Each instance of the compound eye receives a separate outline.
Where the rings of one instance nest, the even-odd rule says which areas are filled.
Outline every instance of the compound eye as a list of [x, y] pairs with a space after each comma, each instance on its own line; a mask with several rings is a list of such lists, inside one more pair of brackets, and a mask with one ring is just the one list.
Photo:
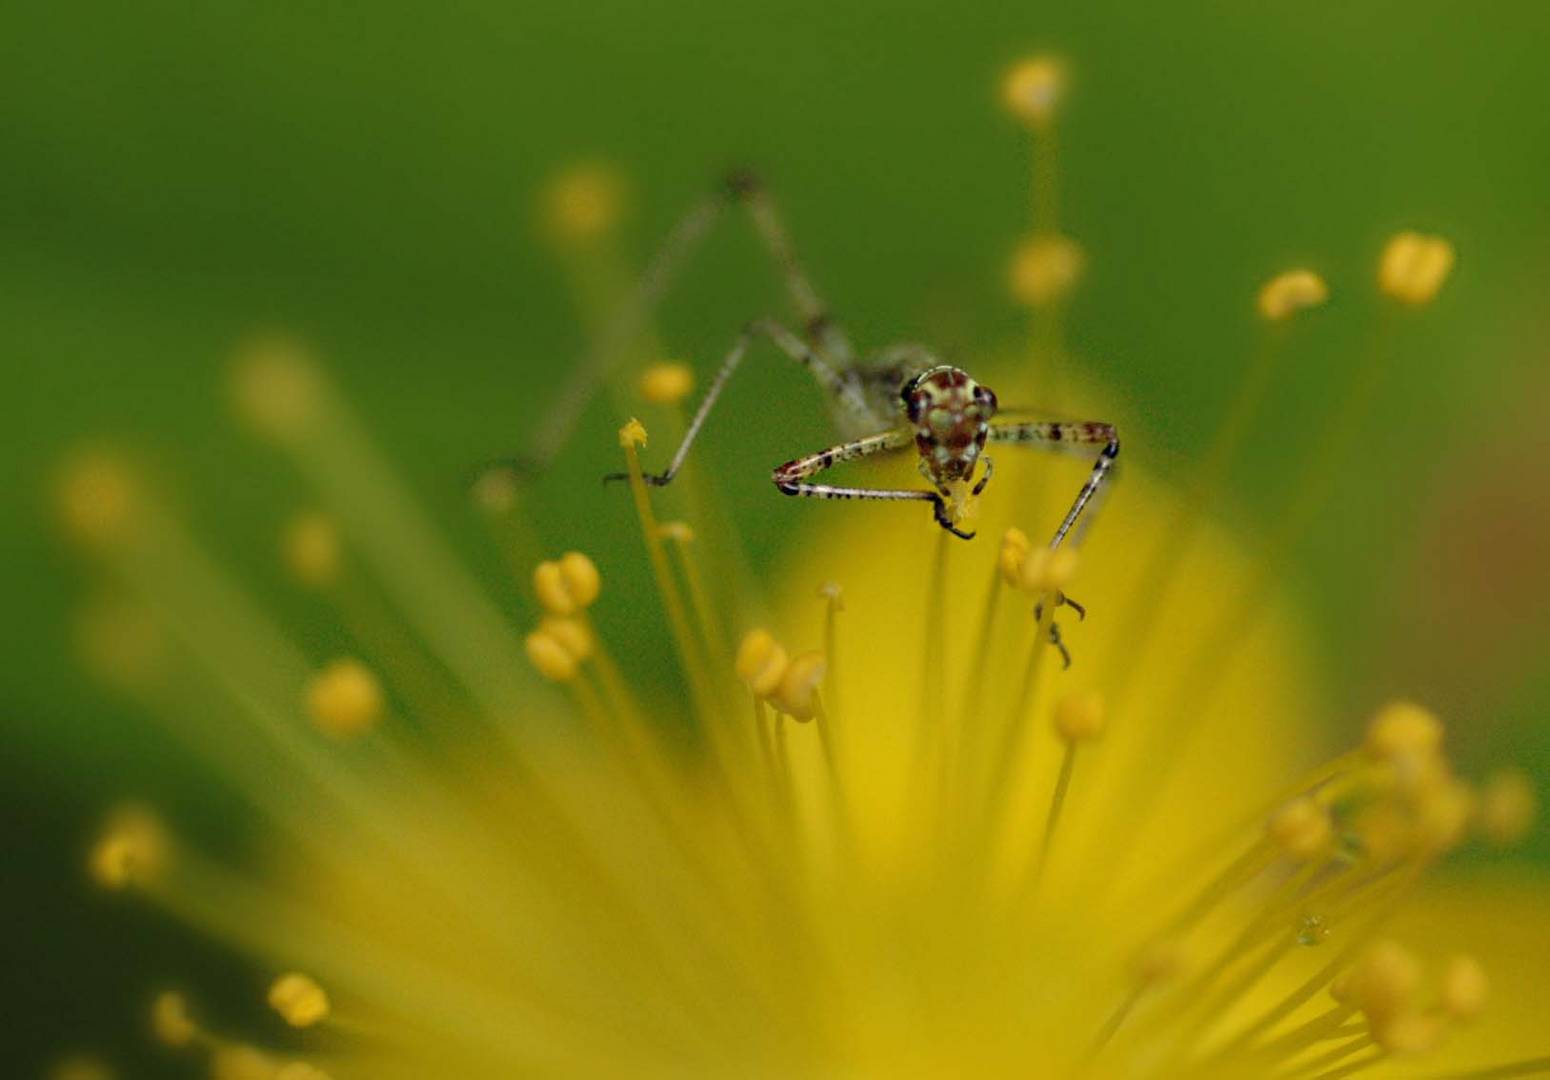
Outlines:
[[987, 419], [998, 411], [998, 399], [994, 392], [987, 387], [981, 386], [976, 389], [976, 398], [982, 408], [983, 413]]

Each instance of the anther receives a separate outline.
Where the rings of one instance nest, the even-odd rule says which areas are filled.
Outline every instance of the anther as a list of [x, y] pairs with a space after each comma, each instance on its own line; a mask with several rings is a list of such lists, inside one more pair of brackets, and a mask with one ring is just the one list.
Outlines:
[[62, 527], [71, 539], [91, 547], [101, 547], [123, 538], [133, 524], [138, 501], [138, 486], [131, 470], [123, 460], [107, 452], [84, 452], [68, 460], [61, 470], [56, 487], [56, 503]]
[[1443, 726], [1434, 713], [1416, 704], [1401, 701], [1388, 704], [1376, 713], [1369, 725], [1365, 743], [1367, 751], [1380, 760], [1391, 761], [1429, 757], [1435, 755], [1441, 746]]
[[579, 552], [568, 552], [558, 560], [541, 562], [534, 568], [533, 581], [535, 595], [546, 612], [560, 616], [568, 616], [584, 610], [594, 603], [600, 593], [601, 583], [600, 574], [591, 559]]
[[1474, 957], [1467, 955], [1457, 955], [1450, 959], [1444, 973], [1441, 984], [1441, 1004], [1444, 1011], [1452, 1018], [1463, 1021], [1472, 1020], [1484, 1010], [1489, 993], [1489, 980], [1481, 965]]
[[780, 711], [799, 721], [811, 720], [816, 714], [819, 706], [817, 692], [826, 672], [827, 665], [824, 655], [817, 650], [798, 655], [789, 663], [778, 687], [770, 699]]
[[641, 375], [638, 386], [641, 397], [654, 404], [675, 404], [689, 395], [694, 388], [694, 374], [686, 364], [675, 362], [662, 362], [651, 366]]
[[163, 1045], [173, 1048], [181, 1048], [190, 1044], [199, 1034], [198, 1026], [190, 1017], [186, 999], [182, 994], [172, 991], [164, 991], [153, 999], [150, 1012], [150, 1023], [153, 1036]]
[[234, 402], [239, 416], [259, 435], [276, 440], [288, 440], [305, 434], [314, 427], [321, 416], [325, 385], [306, 347], [292, 339], [277, 336], [252, 340], [238, 349], [233, 365], [231, 383]]
[[1327, 284], [1320, 275], [1305, 269], [1295, 269], [1278, 274], [1263, 286], [1258, 296], [1257, 307], [1260, 315], [1270, 321], [1284, 321], [1297, 312], [1322, 305], [1327, 301], [1329, 293]]
[[111, 815], [101, 835], [88, 854], [88, 869], [93, 880], [104, 888], [119, 889], [153, 880], [165, 868], [170, 852], [170, 840], [160, 820], [143, 807], [121, 807]]
[[539, 632], [551, 638], [570, 654], [578, 662], [583, 662], [591, 657], [595, 649], [594, 635], [588, 625], [582, 619], [553, 616], [547, 616], [541, 620], [538, 628]]
[[1053, 725], [1059, 737], [1070, 743], [1088, 742], [1098, 739], [1104, 732], [1106, 721], [1103, 698], [1098, 692], [1089, 690], [1065, 695], [1055, 705], [1053, 716]]
[[330, 1075], [323, 1070], [309, 1063], [300, 1061], [293, 1061], [281, 1066], [278, 1071], [274, 1073], [272, 1080], [331, 1080]]
[[1031, 550], [1021, 565], [1019, 584], [1026, 591], [1038, 594], [1048, 594], [1060, 592], [1069, 583], [1075, 572], [1077, 563], [1077, 554], [1073, 548], [1050, 549], [1046, 547]]
[[788, 656], [785, 650], [768, 631], [761, 628], [748, 632], [740, 644], [735, 662], [735, 672], [757, 698], [768, 699], [779, 689], [788, 665]]
[[647, 433], [645, 427], [638, 419], [632, 418], [621, 427], [618, 434], [620, 446], [624, 448], [640, 447], [647, 444]]
[[1382, 292], [1406, 304], [1423, 305], [1433, 300], [1449, 276], [1455, 260], [1455, 250], [1447, 239], [1407, 231], [1399, 233], [1387, 243], [1380, 260], [1378, 282]]
[[267, 995], [267, 1003], [291, 1026], [297, 1028], [309, 1028], [328, 1017], [330, 1011], [329, 998], [321, 986], [308, 975], [297, 972], [280, 975], [270, 986]]
[[1020, 529], [1011, 526], [1004, 533], [998, 557], [998, 567], [1005, 583], [1014, 588], [1020, 587], [1022, 568], [1031, 548], [1031, 544], [1027, 535]]
[[385, 695], [376, 675], [361, 661], [351, 658], [342, 658], [331, 662], [312, 678], [305, 691], [307, 711], [315, 727], [325, 734], [337, 738], [352, 738], [370, 730], [381, 718], [385, 705]]
[[486, 514], [497, 516], [509, 513], [515, 508], [520, 488], [518, 471], [509, 464], [501, 463], [484, 468], [478, 475], [471, 486], [470, 494], [475, 506]]
[[1045, 234], [1028, 239], [1019, 246], [1013, 256], [1010, 274], [1010, 291], [1016, 301], [1034, 308], [1046, 307], [1068, 295], [1079, 279], [1085, 264], [1085, 256], [1079, 245], [1068, 237], [1056, 234]]
[[1401, 1055], [1411, 1055], [1423, 1053], [1436, 1046], [1442, 1031], [1442, 1025], [1438, 1017], [1412, 1011], [1384, 1017], [1372, 1023], [1371, 1032], [1375, 1043], [1390, 1054]]
[[74, 642], [79, 659], [91, 675], [116, 688], [135, 690], [151, 685], [164, 670], [168, 642], [154, 617], [143, 605], [126, 599], [102, 597], [94, 600], [77, 615], [74, 627]]
[[1271, 839], [1287, 853], [1298, 859], [1309, 860], [1327, 853], [1334, 838], [1333, 824], [1327, 810], [1312, 798], [1300, 797], [1287, 803], [1272, 815], [1267, 825], [1267, 832]]
[[545, 227], [554, 240], [564, 243], [583, 243], [597, 239], [611, 230], [622, 214], [626, 186], [620, 174], [608, 166], [597, 164], [586, 164], [572, 167], [556, 175], [548, 184], [542, 198]]
[[211, 1054], [210, 1070], [211, 1080], [274, 1080], [278, 1067], [273, 1058], [255, 1047], [244, 1044], [219, 1045]]
[[527, 635], [524, 641], [525, 651], [530, 661], [542, 677], [554, 682], [568, 682], [576, 677], [579, 667], [579, 658], [573, 653], [554, 635], [545, 629], [541, 628]]
[[341, 563], [341, 544], [337, 528], [331, 519], [320, 513], [307, 513], [296, 516], [287, 524], [282, 539], [282, 555], [286, 569], [297, 582], [313, 588], [327, 588], [337, 580]]
[[1410, 1010], [1422, 976], [1420, 964], [1409, 950], [1391, 940], [1381, 940], [1371, 946], [1352, 971], [1346, 982], [1346, 1000], [1359, 1007], [1375, 1026], [1385, 1019], [1404, 1014]]
[[1532, 784], [1527, 775], [1520, 770], [1511, 768], [1498, 771], [1488, 778], [1480, 794], [1477, 807], [1477, 820], [1480, 830], [1491, 843], [1500, 846], [1512, 845], [1522, 839], [1533, 823], [1537, 810], [1537, 798]]
[[1057, 107], [1066, 87], [1066, 72], [1064, 63], [1056, 57], [1040, 56], [1023, 61], [1009, 71], [1003, 83], [1003, 100], [1007, 108], [1018, 118], [1037, 127], [1047, 125], [1054, 118]]

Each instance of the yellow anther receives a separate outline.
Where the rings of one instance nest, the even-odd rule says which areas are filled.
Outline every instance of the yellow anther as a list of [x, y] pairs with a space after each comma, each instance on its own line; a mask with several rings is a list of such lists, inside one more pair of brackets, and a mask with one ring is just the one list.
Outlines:
[[170, 840], [160, 820], [147, 809], [126, 805], [111, 814], [101, 835], [91, 848], [88, 858], [88, 870], [95, 883], [110, 889], [119, 889], [153, 880], [164, 870], [170, 854]]
[[1065, 695], [1054, 705], [1053, 724], [1058, 735], [1064, 740], [1074, 743], [1095, 740], [1103, 734], [1106, 721], [1103, 697], [1098, 692], [1089, 690]]
[[1352, 970], [1347, 983], [1348, 1000], [1362, 1010], [1376, 1026], [1381, 1020], [1407, 1013], [1411, 1008], [1422, 977], [1421, 965], [1409, 950], [1391, 940], [1381, 940], [1372, 946]]
[[1015, 301], [1039, 309], [1067, 296], [1079, 279], [1085, 264], [1085, 256], [1079, 245], [1068, 237], [1056, 233], [1034, 237], [1021, 244], [1013, 254], [1010, 273], [1010, 290]]
[[1415, 840], [1421, 850], [1428, 855], [1436, 855], [1452, 849], [1463, 839], [1474, 812], [1475, 795], [1468, 785], [1455, 779], [1425, 790], [1415, 808]]
[[788, 664], [778, 687], [771, 700], [780, 711], [799, 721], [806, 721], [815, 717], [819, 704], [817, 692], [825, 675], [827, 666], [825, 656], [820, 651], [812, 651], [797, 656]]
[[515, 508], [519, 492], [518, 474], [510, 467], [505, 465], [494, 465], [483, 470], [472, 485], [470, 494], [476, 507], [487, 514], [498, 515], [509, 513]]
[[580, 552], [568, 552], [561, 556], [560, 563], [563, 580], [572, 598], [582, 608], [588, 607], [594, 603], [600, 594], [601, 582], [599, 571], [590, 558]]
[[330, 1010], [329, 998], [321, 986], [308, 975], [297, 972], [280, 975], [270, 986], [267, 996], [268, 1004], [291, 1026], [297, 1028], [311, 1027], [328, 1017]]
[[279, 337], [253, 340], [238, 349], [230, 378], [236, 412], [257, 433], [268, 438], [284, 440], [304, 434], [316, 424], [321, 414], [324, 394], [323, 380], [305, 347], [296, 341]]
[[677, 362], [662, 362], [647, 368], [639, 380], [639, 393], [646, 401], [656, 404], [674, 404], [682, 400], [692, 392], [694, 385], [693, 371], [688, 365]]
[[535, 595], [547, 613], [565, 617], [590, 607], [600, 594], [601, 582], [600, 575], [594, 563], [586, 556], [578, 552], [568, 552], [558, 560], [541, 562], [534, 570], [533, 583]]
[[1188, 955], [1184, 946], [1176, 939], [1160, 939], [1145, 946], [1135, 958], [1134, 969], [1137, 978], [1146, 985], [1155, 985], [1173, 980], [1185, 971], [1188, 965]]
[[1375, 774], [1375, 786], [1380, 789], [1386, 788], [1392, 793], [1413, 803], [1428, 797], [1455, 780], [1451, 765], [1442, 752], [1420, 752], [1398, 756], [1382, 764]]
[[298, 1061], [293, 1061], [282, 1066], [273, 1076], [273, 1080], [331, 1080], [330, 1075], [323, 1070], [309, 1063]]
[[342, 658], [331, 662], [312, 678], [305, 691], [307, 712], [315, 727], [325, 734], [337, 738], [350, 738], [368, 731], [380, 720], [385, 708], [385, 694], [375, 674], [361, 661], [351, 658]]
[[1015, 527], [1010, 527], [1003, 535], [998, 558], [998, 566], [1005, 584], [1015, 588], [1021, 585], [1022, 568], [1031, 548], [1030, 540], [1023, 531]]
[[640, 447], [647, 444], [647, 433], [645, 427], [638, 419], [632, 418], [619, 429], [619, 443], [622, 448]]
[[1325, 854], [1329, 849], [1334, 837], [1333, 823], [1327, 810], [1311, 797], [1299, 797], [1285, 804], [1272, 816], [1267, 825], [1267, 834], [1284, 850], [1298, 859], [1311, 859]]
[[1484, 970], [1474, 957], [1467, 955], [1456, 955], [1449, 960], [1442, 979], [1441, 988], [1441, 1003], [1444, 1010], [1449, 1016], [1462, 1021], [1472, 1020], [1484, 1010], [1489, 994], [1489, 980]]
[[56, 1063], [47, 1074], [47, 1080], [115, 1080], [116, 1073], [107, 1063], [98, 1058], [88, 1055], [73, 1055]]
[[125, 461], [107, 452], [81, 452], [65, 462], [59, 473], [56, 489], [56, 505], [62, 528], [69, 539], [93, 547], [102, 547], [124, 538], [135, 522], [138, 499], [138, 485], [131, 469]]
[[1381, 255], [1378, 279], [1381, 291], [1406, 304], [1421, 305], [1432, 301], [1448, 277], [1455, 262], [1455, 252], [1451, 243], [1444, 238], [1407, 231], [1398, 234], [1389, 241]]
[[829, 581], [821, 585], [818, 591], [818, 596], [830, 602], [836, 610], [844, 611], [842, 586], [838, 582]]
[[1537, 797], [1529, 777], [1520, 770], [1509, 768], [1496, 772], [1486, 781], [1477, 805], [1477, 820], [1481, 831], [1491, 843], [1504, 846], [1516, 843], [1527, 833], [1537, 812]]
[[550, 638], [561, 646], [579, 663], [591, 658], [595, 648], [595, 641], [592, 631], [582, 619], [553, 616], [547, 616], [539, 623], [538, 632]]
[[778, 690], [788, 665], [788, 654], [769, 632], [763, 629], [755, 629], [745, 635], [739, 647], [735, 663], [735, 672], [757, 698], [768, 698]]
[[316, 588], [324, 588], [333, 584], [338, 578], [341, 562], [341, 544], [338, 530], [331, 519], [320, 513], [306, 513], [293, 518], [286, 526], [282, 540], [282, 555], [287, 570], [301, 584]]
[[117, 599], [100, 598], [80, 612], [75, 622], [74, 637], [77, 652], [82, 663], [93, 676], [114, 687], [133, 689], [145, 686], [158, 674], [165, 657], [166, 642], [159, 626], [144, 607], [134, 602]]
[[1077, 552], [1071, 548], [1054, 549], [1040, 548], [1030, 551], [1022, 563], [1020, 573], [1020, 584], [1023, 589], [1036, 594], [1048, 594], [1061, 591], [1071, 580], [1075, 573], [1077, 562]]
[[1365, 744], [1368, 751], [1381, 760], [1391, 761], [1430, 757], [1440, 749], [1443, 735], [1443, 725], [1433, 712], [1411, 702], [1393, 702], [1380, 709], [1369, 724]]
[[1009, 71], [1003, 83], [1003, 101], [1007, 108], [1018, 118], [1035, 126], [1047, 125], [1053, 118], [1066, 88], [1067, 77], [1064, 62], [1048, 55], [1023, 60]]
[[1413, 1011], [1406, 1011], [1374, 1020], [1371, 1025], [1371, 1033], [1375, 1043], [1386, 1052], [1397, 1055], [1411, 1055], [1423, 1053], [1436, 1047], [1442, 1032], [1442, 1025], [1438, 1017]]
[[669, 540], [681, 544], [693, 543], [695, 536], [694, 531], [688, 523], [681, 521], [672, 521], [659, 524], [658, 534], [665, 540]]
[[542, 628], [527, 635], [524, 644], [529, 660], [543, 677], [555, 682], [567, 682], [576, 677], [580, 661], [561, 641]]
[[199, 1033], [198, 1027], [190, 1017], [186, 1000], [182, 994], [172, 991], [166, 991], [157, 995], [152, 1003], [150, 1017], [152, 1034], [160, 1042], [168, 1047], [181, 1048], [192, 1042]]
[[1263, 286], [1258, 296], [1257, 307], [1261, 316], [1270, 321], [1282, 321], [1299, 311], [1319, 306], [1327, 301], [1329, 293], [1325, 280], [1315, 272], [1304, 269], [1295, 269], [1278, 274]]
[[543, 195], [544, 225], [557, 241], [582, 242], [595, 239], [614, 228], [621, 214], [624, 201], [625, 183], [617, 171], [602, 164], [586, 164], [572, 167], [561, 172], [550, 181]]
[[232, 1044], [217, 1047], [210, 1056], [210, 1080], [274, 1080], [279, 1067], [274, 1059], [255, 1047], [244, 1044]]

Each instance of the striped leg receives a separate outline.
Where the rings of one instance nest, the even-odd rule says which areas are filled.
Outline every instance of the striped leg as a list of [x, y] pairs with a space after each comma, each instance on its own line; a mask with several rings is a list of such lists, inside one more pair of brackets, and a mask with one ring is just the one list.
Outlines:
[[[855, 386], [841, 378], [817, 352], [784, 326], [772, 320], [758, 320], [745, 326], [728, 352], [692, 419], [668, 466], [662, 473], [644, 475], [645, 482], [664, 487], [676, 477], [707, 418], [731, 377], [741, 363], [752, 341], [757, 337], [765, 337], [791, 359], [807, 369], [821, 387], [835, 398], [847, 412], [856, 414], [863, 419], [870, 419], [865, 401]], [[604, 476], [604, 482], [629, 478], [627, 473], [614, 473]]]
[[752, 172], [744, 170], [733, 173], [727, 180], [728, 189], [741, 201], [780, 272], [807, 339], [835, 365], [842, 368], [851, 367], [855, 358], [854, 349], [846, 334], [832, 319], [828, 310], [800, 266], [788, 233], [761, 180]]
[[902, 429], [869, 436], [829, 448], [786, 463], [774, 470], [772, 480], [780, 491], [787, 495], [826, 499], [854, 499], [888, 501], [926, 501], [932, 504], [936, 522], [944, 529], [963, 539], [972, 539], [975, 534], [962, 531], [953, 523], [943, 496], [935, 491], [912, 489], [884, 489], [845, 487], [804, 482], [836, 464], [906, 448], [914, 442], [911, 431]]
[[1102, 446], [1099, 455], [1088, 478], [1057, 530], [1049, 545], [1052, 550], [1061, 545], [1099, 489], [1118, 456], [1120, 445], [1117, 430], [1110, 424], [1099, 422], [1029, 421], [1002, 425], [993, 425], [989, 434], [989, 441], [1016, 444], [1035, 444], [1048, 448], [1070, 445], [1081, 446]]
[[691, 255], [724, 212], [729, 195], [719, 191], [696, 204], [673, 227], [645, 269], [633, 292], [621, 305], [577, 363], [556, 398], [550, 402], [523, 456], [515, 461], [521, 473], [535, 473], [547, 468], [563, 447], [582, 414], [621, 357], [644, 330], [654, 310]]
[[789, 236], [762, 184], [751, 172], [739, 171], [728, 175], [716, 191], [692, 207], [673, 227], [645, 269], [637, 285], [577, 364], [555, 400], [550, 404], [523, 457], [506, 461], [521, 473], [535, 473], [547, 467], [562, 448], [586, 407], [627, 348], [642, 332], [655, 309], [693, 253], [733, 200], [745, 208], [757, 233], [779, 269], [792, 304], [815, 350], [833, 367], [850, 367], [854, 352], [846, 335], [831, 319], [826, 308], [798, 264]]

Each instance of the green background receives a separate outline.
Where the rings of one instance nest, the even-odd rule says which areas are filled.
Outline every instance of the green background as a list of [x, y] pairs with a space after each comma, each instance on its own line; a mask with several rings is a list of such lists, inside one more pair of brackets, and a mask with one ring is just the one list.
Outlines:
[[[1386, 2], [1301, 4], [551, 3], [268, 3], [10, 4], [0, 34], [0, 554], [5, 570], [0, 786], [7, 868], [1, 943], [12, 1054], [29, 1071], [56, 1046], [98, 1045], [134, 1062], [144, 992], [165, 976], [185, 976], [237, 1018], [257, 994], [241, 963], [81, 884], [79, 851], [98, 812], [121, 794], [148, 794], [211, 845], [240, 844], [240, 815], [154, 727], [77, 677], [64, 645], [79, 574], [46, 526], [48, 468], [78, 438], [103, 432], [149, 450], [239, 564], [267, 578], [275, 519], [302, 500], [300, 485], [232, 427], [220, 379], [232, 343], [256, 326], [285, 325], [313, 340], [417, 490], [483, 573], [501, 572], [471, 526], [460, 483], [470, 464], [515, 448], [581, 347], [581, 330], [557, 263], [534, 236], [534, 191], [560, 164], [597, 157], [620, 165], [634, 184], [628, 243], [639, 254], [731, 162], [755, 163], [772, 183], [816, 280], [860, 341], [927, 339], [966, 365], [1016, 339], [1022, 319], [1004, 299], [1005, 258], [1027, 224], [1027, 142], [996, 104], [998, 74], [1027, 51], [1053, 47], [1071, 59], [1075, 82], [1060, 134], [1064, 226], [1090, 253], [1090, 271], [1071, 313], [1071, 350], [1139, 428], [1126, 453], [1153, 473], [1180, 473], [1205, 446], [1257, 338], [1251, 297], [1266, 275], [1298, 262], [1327, 273], [1336, 299], [1305, 325], [1219, 512], [1252, 530], [1273, 526], [1306, 448], [1372, 334], [1371, 269], [1384, 236], [1403, 226], [1438, 231], [1457, 241], [1460, 268], [1440, 302], [1399, 331], [1397, 364], [1313, 536], [1284, 570], [1309, 607], [1342, 733], [1379, 697], [1415, 691], [1447, 709], [1466, 766], [1509, 757], [1543, 775], [1550, 760], [1545, 551], [1550, 454], [1543, 428], [1550, 178], [1550, 10], [1541, 5]], [[826, 439], [819, 398], [787, 369], [754, 364], [704, 443], [761, 561], [814, 514], [772, 496], [767, 467]], [[716, 236], [663, 315], [667, 345], [705, 371], [745, 319], [779, 308], [773, 279], [740, 226]], [[543, 534], [554, 549], [629, 528], [628, 506], [597, 488], [615, 418], [599, 406], [538, 496]], [[626, 602], [645, 593], [624, 571], [609, 580]]]

